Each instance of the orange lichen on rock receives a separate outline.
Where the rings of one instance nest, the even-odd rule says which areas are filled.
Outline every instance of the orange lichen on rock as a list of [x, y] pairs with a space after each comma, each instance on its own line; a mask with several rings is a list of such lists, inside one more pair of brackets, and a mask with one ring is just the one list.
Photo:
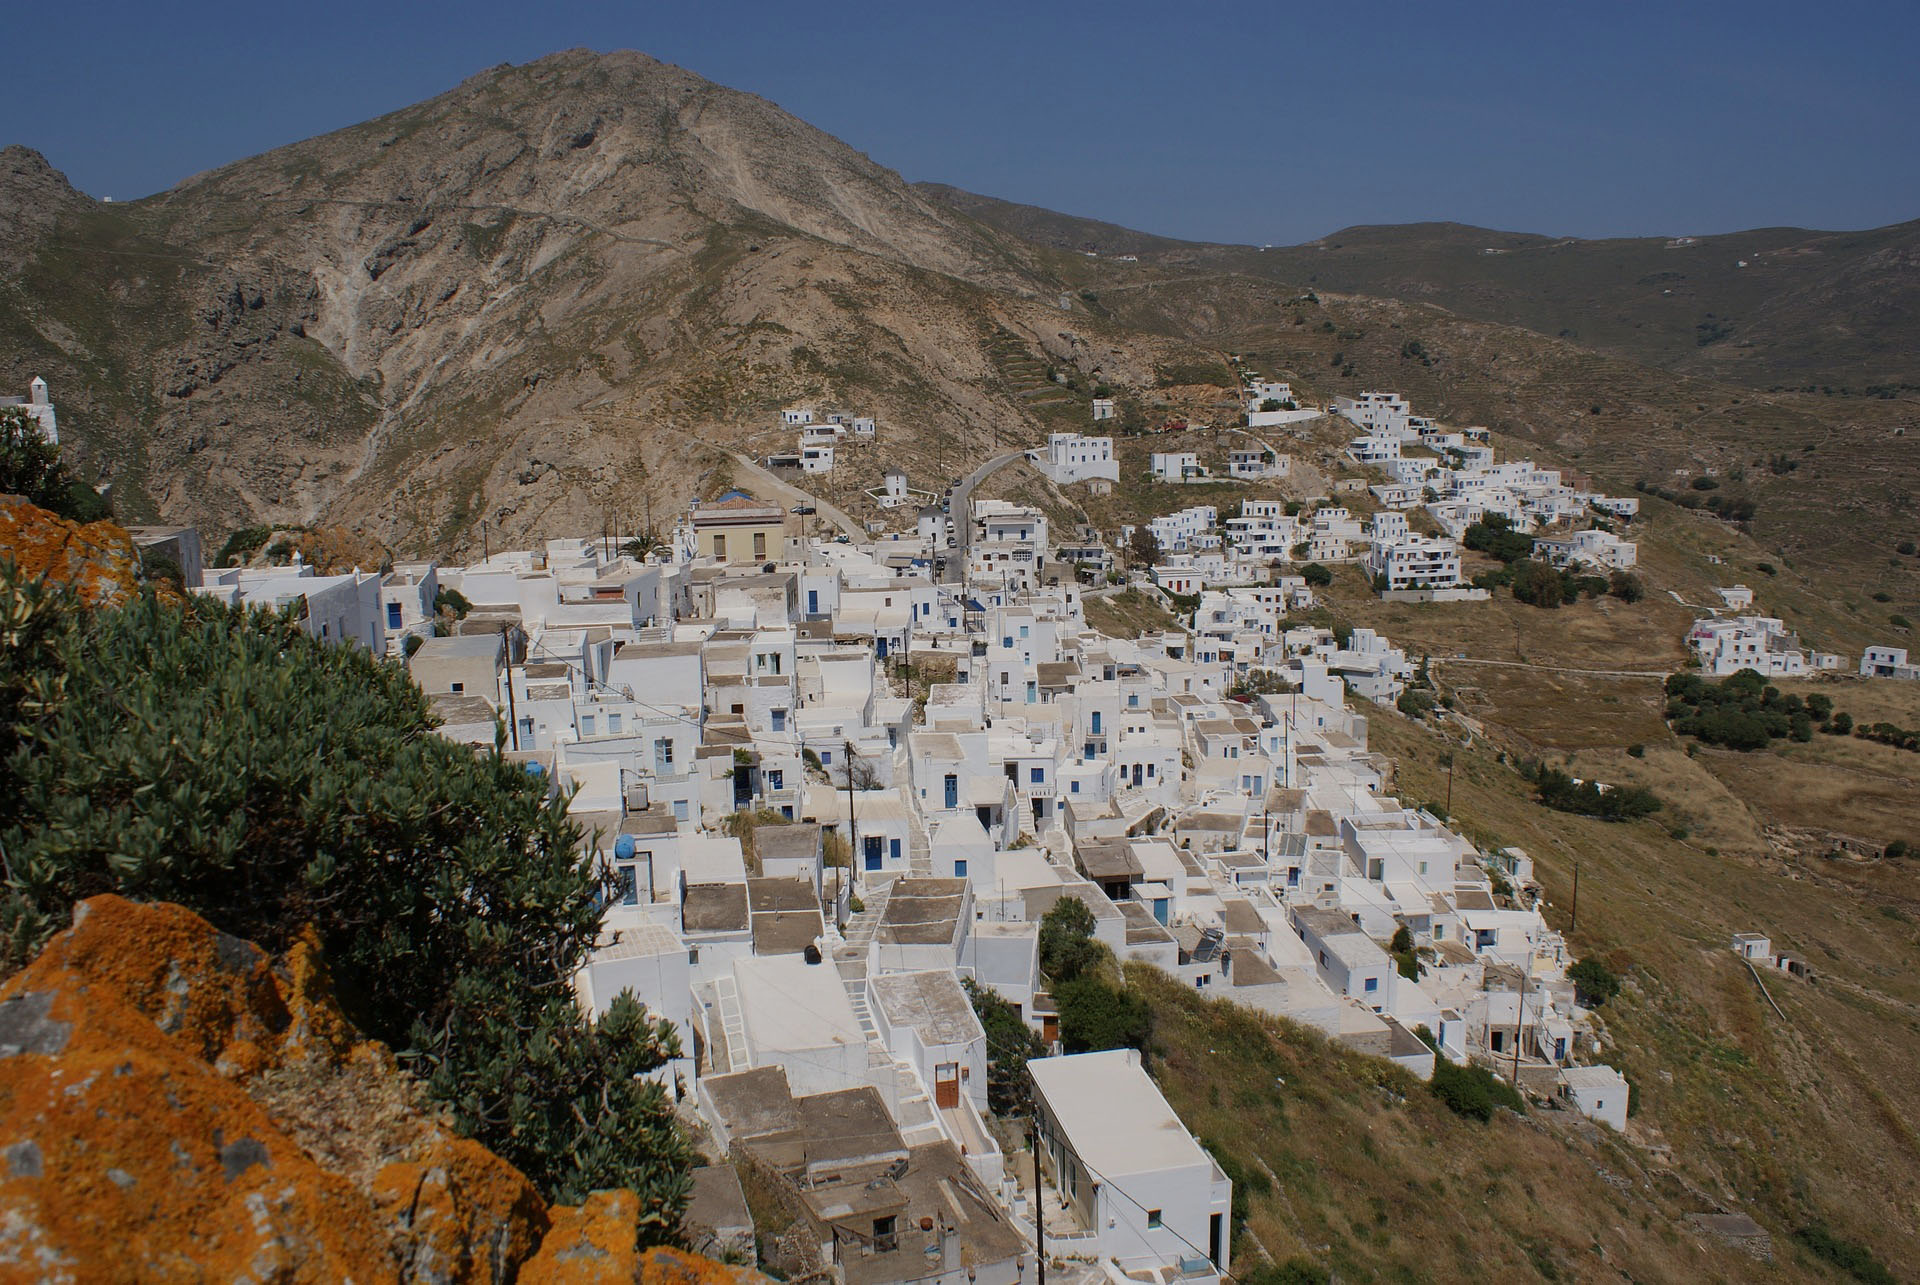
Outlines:
[[209, 1061], [239, 1038], [272, 1038], [272, 1023], [284, 1018], [261, 951], [218, 933], [183, 910], [102, 896], [80, 906], [74, 928], [56, 938], [38, 960], [0, 989], [0, 1276], [17, 1272], [48, 1280], [96, 1279], [137, 1264], [147, 1276], [268, 1280], [391, 1279], [394, 1275], [380, 1224], [364, 1195], [308, 1158], [237, 1084], [214, 1072]]
[[120, 526], [106, 520], [84, 525], [69, 521], [14, 496], [0, 497], [0, 558], [10, 559], [19, 573], [30, 579], [44, 576], [49, 582], [71, 586], [84, 603], [96, 605], [118, 602], [134, 592], [139, 580], [139, 556], [130, 535]]
[[419, 1160], [389, 1164], [374, 1178], [373, 1197], [402, 1260], [403, 1274], [413, 1279], [489, 1282], [508, 1281], [546, 1235], [549, 1223], [547, 1203], [517, 1169], [479, 1144], [464, 1138], [442, 1137]]
[[552, 1228], [537, 1253], [521, 1270], [521, 1285], [589, 1285], [594, 1282], [620, 1281], [646, 1285], [743, 1285], [768, 1279], [757, 1272], [731, 1267], [696, 1254], [660, 1246], [643, 1250], [637, 1244], [638, 1199], [630, 1190], [596, 1191], [579, 1207], [558, 1207], [551, 1210]]
[[0, 1280], [74, 1281], [124, 1277], [277, 1281], [413, 1281], [493, 1283], [511, 1280], [731, 1282], [762, 1279], [691, 1255], [637, 1248], [638, 1199], [630, 1190], [598, 1193], [577, 1209], [552, 1209], [521, 1171], [477, 1143], [454, 1135], [380, 1043], [362, 1040], [334, 1002], [318, 943], [306, 936], [279, 962], [176, 905], [134, 903], [109, 894], [76, 906], [73, 925], [0, 989]]

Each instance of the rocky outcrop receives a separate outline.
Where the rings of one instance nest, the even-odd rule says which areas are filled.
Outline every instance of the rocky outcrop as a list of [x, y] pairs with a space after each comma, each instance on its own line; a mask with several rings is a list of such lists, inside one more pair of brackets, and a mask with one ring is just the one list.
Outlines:
[[110, 521], [76, 524], [14, 496], [0, 496], [0, 558], [11, 559], [17, 572], [29, 579], [44, 577], [51, 582], [68, 585], [90, 606], [120, 601], [133, 591], [139, 580], [139, 556], [127, 531]]
[[360, 1039], [331, 998], [324, 962], [309, 940], [278, 960], [174, 905], [138, 904], [108, 894], [79, 905], [73, 926], [0, 990], [0, 1279], [95, 1280], [137, 1263], [146, 1274], [189, 1279], [276, 1281], [737, 1280], [746, 1277], [696, 1256], [640, 1252], [636, 1236], [638, 1201], [630, 1191], [598, 1193], [581, 1207], [551, 1209], [523, 1174], [475, 1142], [456, 1136], [426, 1107], [384, 1046]]

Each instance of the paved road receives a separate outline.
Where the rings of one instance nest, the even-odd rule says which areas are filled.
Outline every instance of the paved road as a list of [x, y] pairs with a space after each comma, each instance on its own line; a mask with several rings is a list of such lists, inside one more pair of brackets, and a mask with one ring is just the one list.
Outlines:
[[1026, 455], [1026, 451], [1021, 449], [1002, 453], [993, 457], [976, 468], [956, 485], [952, 494], [949, 512], [958, 543], [948, 558], [946, 580], [952, 582], [963, 580], [971, 531], [971, 523], [968, 507], [972, 492], [980, 482], [1003, 466]]
[[745, 454], [735, 451], [729, 452], [744, 471], [744, 476], [737, 475], [737, 480], [750, 480], [753, 488], [780, 502], [787, 508], [802, 504], [811, 505], [817, 510], [817, 516], [834, 524], [855, 543], [870, 543], [870, 538], [860, 523], [837, 507], [783, 480]]

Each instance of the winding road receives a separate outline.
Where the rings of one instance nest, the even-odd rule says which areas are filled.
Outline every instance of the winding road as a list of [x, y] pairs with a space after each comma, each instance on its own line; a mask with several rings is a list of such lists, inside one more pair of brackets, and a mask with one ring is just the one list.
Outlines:
[[736, 475], [737, 480], [744, 481], [750, 478], [753, 488], [780, 502], [789, 509], [796, 505], [812, 505], [816, 510], [817, 516], [831, 522], [855, 543], [870, 543], [870, 537], [861, 524], [841, 509], [783, 480], [740, 451], [728, 451], [744, 474]]
[[943, 579], [950, 582], [963, 581], [971, 532], [969, 505], [972, 492], [985, 478], [1012, 461], [1026, 456], [1027, 450], [1019, 449], [994, 456], [975, 469], [955, 485], [948, 511], [953, 520], [953, 528], [957, 541], [953, 554], [946, 559], [946, 571]]

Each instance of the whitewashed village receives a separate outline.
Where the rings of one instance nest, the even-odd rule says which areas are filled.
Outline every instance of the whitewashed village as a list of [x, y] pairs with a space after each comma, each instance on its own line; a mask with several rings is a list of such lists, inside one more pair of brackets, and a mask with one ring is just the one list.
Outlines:
[[[1380, 593], [1408, 601], [1485, 599], [1461, 577], [1459, 536], [1491, 513], [1551, 564], [1625, 571], [1636, 551], [1606, 523], [1632, 517], [1637, 501], [1577, 490], [1529, 460], [1497, 462], [1485, 430], [1444, 430], [1387, 393], [1300, 411], [1287, 385], [1247, 377], [1248, 448], [1229, 455], [1234, 477], [1284, 477], [1291, 461], [1263, 436], [1330, 414], [1364, 429], [1347, 453], [1383, 475], [1364, 523], [1341, 504], [1248, 500], [1224, 522], [1212, 506], [1179, 507], [1179, 486], [1206, 474], [1191, 453], [1151, 456], [1171, 511], [1145, 524], [1156, 558], [1122, 575], [1114, 550], [1141, 547], [1135, 531], [1056, 533], [1041, 509], [969, 496], [973, 476], [936, 495], [891, 469], [873, 507], [897, 520], [836, 530], [812, 503], [782, 504], [740, 489], [692, 505], [663, 536], [561, 539], [458, 566], [426, 561], [326, 577], [304, 565], [208, 569], [193, 530], [136, 527], [135, 539], [176, 559], [191, 590], [237, 604], [298, 608], [302, 627], [322, 640], [389, 655], [409, 668], [450, 739], [510, 758], [566, 803], [612, 888], [601, 944], [574, 983], [581, 1006], [597, 1015], [627, 990], [673, 1028], [682, 1056], [658, 1071], [710, 1152], [695, 1181], [695, 1215], [746, 1254], [756, 1241], [737, 1166], [781, 1187], [809, 1233], [786, 1252], [849, 1281], [1023, 1282], [1039, 1251], [1074, 1280], [1207, 1281], [1230, 1275], [1232, 1182], [1163, 1098], [1136, 1047], [1082, 1049], [1042, 962], [1047, 925], [1218, 999], [1308, 1025], [1340, 1044], [1428, 1079], [1440, 1061], [1483, 1066], [1540, 1102], [1625, 1130], [1631, 1086], [1602, 1059], [1608, 1037], [1577, 998], [1566, 941], [1548, 925], [1525, 851], [1481, 851], [1431, 812], [1396, 797], [1394, 762], [1368, 748], [1368, 712], [1405, 692], [1416, 666], [1385, 636], [1292, 623], [1316, 603], [1310, 566], [1359, 561]], [[1715, 613], [1688, 636], [1704, 672], [1793, 675], [1842, 663], [1802, 653], [1777, 619]], [[1192, 627], [1122, 640], [1087, 625], [1086, 599], [1131, 584], [1193, 599]], [[879, 434], [873, 419], [793, 409], [782, 418], [799, 449], [767, 460], [792, 475], [831, 471], [835, 449]], [[1058, 485], [1112, 486], [1120, 467], [1112, 438], [1058, 432], [1023, 456]], [[1799, 974], [1805, 964], [1747, 933], [1732, 942], [1741, 958]], [[1860, 673], [1915, 678], [1903, 650], [1872, 648]], [[980, 1020], [988, 1003], [1016, 1016], [1028, 1040], [1011, 1049]], [[51, 439], [54, 408], [39, 380], [24, 403]], [[1406, 518], [1417, 507], [1449, 534], [1420, 536]], [[1751, 590], [1723, 590], [1725, 611], [1751, 610]], [[1010, 1055], [1025, 1067], [1010, 1086], [995, 1067]]]

